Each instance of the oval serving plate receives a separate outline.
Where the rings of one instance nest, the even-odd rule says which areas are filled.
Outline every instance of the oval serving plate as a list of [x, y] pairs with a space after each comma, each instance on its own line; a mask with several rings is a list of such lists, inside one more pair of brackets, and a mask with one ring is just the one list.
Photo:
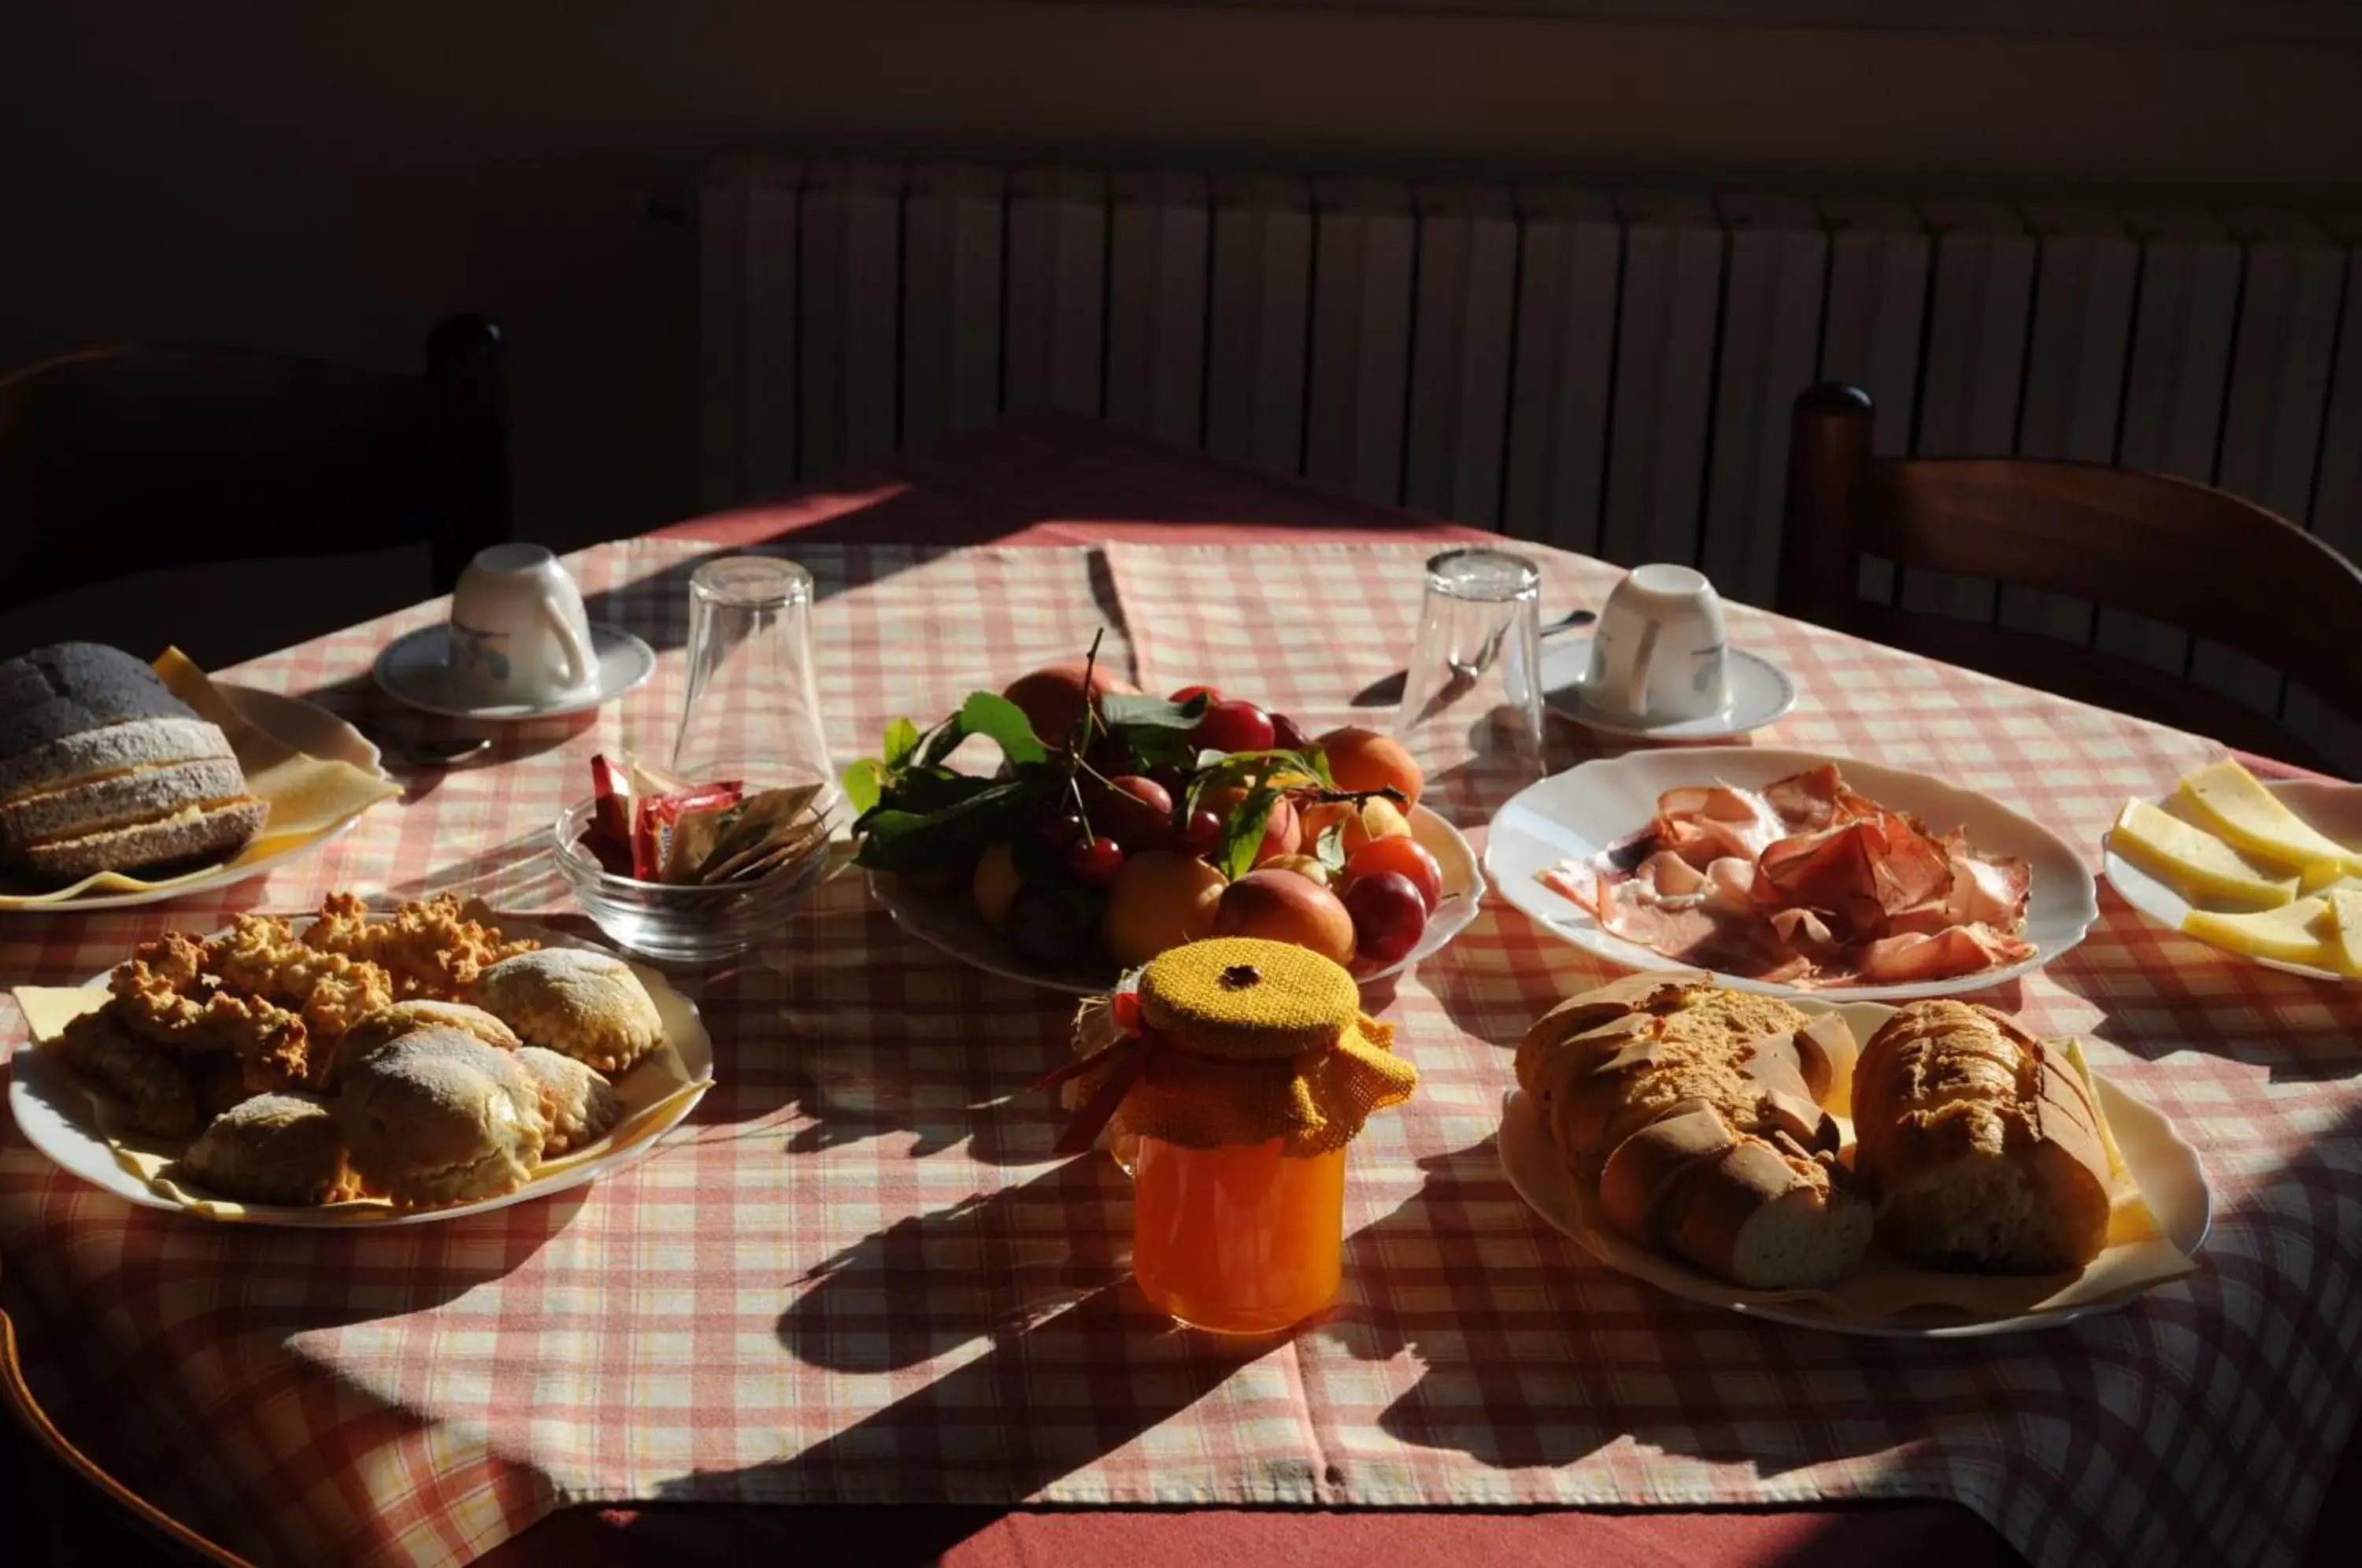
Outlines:
[[[1519, 1195], [1542, 1219], [1611, 1268], [1644, 1280], [1684, 1299], [1783, 1324], [1870, 1337], [1931, 1339], [1979, 1337], [2054, 1327], [2124, 1306], [2145, 1292], [2010, 1316], [1974, 1319], [1953, 1309], [1941, 1315], [1952, 1320], [1866, 1321], [1844, 1316], [1827, 1305], [1808, 1299], [1768, 1302], [1743, 1299], [1745, 1291], [1671, 1256], [1584, 1224], [1576, 1211], [1572, 1179], [1530, 1099], [1514, 1088], [1505, 1097], [1497, 1150], [1503, 1170]], [[2212, 1230], [2212, 1194], [2197, 1154], [2161, 1114], [2095, 1071], [2092, 1074], [2103, 1111], [2161, 1232], [2186, 1256], [2196, 1256]], [[1837, 1011], [1865, 1043], [1895, 1010], [1871, 1002], [1829, 1003], [1797, 998], [1794, 1005], [1809, 1013]]]
[[[2362, 978], [2312, 966], [2238, 953], [2181, 931], [2182, 921], [2194, 909], [2233, 911], [2254, 907], [2220, 900], [2194, 900], [2118, 854], [2109, 834], [2102, 867], [2108, 882], [2131, 907], [2153, 922], [2233, 959], [2333, 984], [2362, 985]], [[2323, 780], [2266, 781], [2265, 787], [2311, 825], [2346, 847], [2362, 849], [2362, 786]], [[2175, 816], [2186, 815], [2177, 805], [2178, 795], [2169, 795], [2150, 802]]]
[[1570, 859], [1584, 859], [1647, 824], [1661, 795], [1671, 789], [1719, 782], [1750, 790], [1830, 762], [1838, 766], [1849, 786], [1891, 809], [1917, 815], [1940, 831], [1958, 824], [1981, 852], [2025, 857], [2033, 873], [2024, 936], [2036, 951], [2022, 962], [1944, 979], [1805, 988], [1721, 973], [1711, 976], [1716, 985], [1760, 995], [1852, 1000], [1919, 999], [1981, 990], [2047, 965], [2080, 943], [2098, 916], [2096, 884], [2080, 852], [2057, 834], [1990, 797], [1922, 774], [1849, 758], [1744, 746], [1640, 751], [1590, 761], [1532, 785], [1504, 805], [1488, 830], [1485, 867], [1500, 895], [1543, 927], [1583, 950], [1623, 968], [1646, 970], [1693, 970], [1697, 966], [1613, 935], [1580, 907], [1538, 880], [1540, 873]]
[[[872, 894], [903, 930], [960, 961], [993, 974], [1052, 990], [1087, 996], [1109, 990], [1119, 977], [1117, 966], [1055, 968], [1031, 963], [1004, 937], [989, 929], [959, 893], [937, 894], [909, 889], [894, 877], [873, 874], [867, 878]], [[1355, 980], [1364, 986], [1406, 972], [1449, 944], [1477, 916], [1485, 880], [1471, 845], [1449, 822], [1422, 805], [1408, 813], [1414, 838], [1436, 856], [1443, 873], [1443, 897], [1412, 951], [1396, 963], [1366, 973], [1355, 972]]]
[[[211, 1222], [309, 1228], [423, 1225], [498, 1209], [566, 1190], [618, 1172], [651, 1154], [664, 1134], [683, 1121], [712, 1084], [713, 1046], [695, 1003], [652, 967], [633, 963], [664, 1021], [667, 1040], [684, 1077], [684, 1088], [653, 1121], [631, 1129], [630, 1142], [585, 1156], [568, 1154], [560, 1168], [497, 1198], [412, 1211], [375, 1208], [245, 1205], [236, 1213], [212, 1213], [171, 1201], [123, 1165], [96, 1121], [91, 1096], [53, 1051], [33, 1042], [20, 1046], [10, 1060], [9, 1107], [28, 1142], [64, 1171], [136, 1205], [186, 1215]], [[606, 949], [519, 920], [504, 929], [529, 933], [546, 944]], [[651, 1060], [632, 1068], [633, 1075], [667, 1066]], [[107, 976], [103, 972], [83, 984], [104, 988]]]

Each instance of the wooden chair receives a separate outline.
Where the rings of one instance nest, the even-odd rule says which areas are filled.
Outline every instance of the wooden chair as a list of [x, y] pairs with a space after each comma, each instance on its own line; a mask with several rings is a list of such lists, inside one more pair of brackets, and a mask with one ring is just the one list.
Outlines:
[[1860, 388], [1828, 382], [1807, 389], [1794, 403], [1777, 609], [1804, 620], [2214, 737], [2236, 747], [2321, 766], [2317, 746], [2268, 716], [2169, 671], [2063, 639], [1871, 602], [1859, 594], [1859, 558], [1867, 552], [1904, 566], [1979, 576], [2136, 613], [2229, 646], [2301, 681], [2339, 713], [2362, 723], [2362, 571], [2331, 547], [2261, 506], [2190, 480], [2087, 463], [2006, 459], [1897, 459], [1871, 454], [1872, 401]]
[[[29, 1562], [106, 1562], [117, 1568], [252, 1568], [249, 1563], [177, 1522], [126, 1487], [72, 1444], [49, 1419], [24, 1379], [11, 1319], [0, 1309], [0, 1402], [7, 1405], [19, 1441], [0, 1444], [0, 1457], [9, 1461], [9, 1480], [20, 1493], [6, 1526], [21, 1549], [28, 1525], [47, 1512], [72, 1526], [65, 1554], [49, 1552]], [[30, 1519], [21, 1510], [30, 1504]]]
[[481, 317], [450, 317], [430, 333], [425, 374], [385, 373], [243, 351], [127, 348], [73, 354], [0, 378], [0, 608], [142, 570], [234, 558], [351, 553], [422, 543], [431, 546], [436, 589], [446, 590], [476, 550], [508, 535], [507, 440], [501, 333]]

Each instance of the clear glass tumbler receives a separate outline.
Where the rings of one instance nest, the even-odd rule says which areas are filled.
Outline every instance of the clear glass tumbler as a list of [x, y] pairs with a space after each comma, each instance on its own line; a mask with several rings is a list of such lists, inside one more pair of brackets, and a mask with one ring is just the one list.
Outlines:
[[1539, 605], [1542, 575], [1533, 560], [1492, 547], [1466, 547], [1438, 554], [1427, 561], [1425, 594], [1395, 734], [1427, 775], [1425, 802], [1456, 822], [1480, 822], [1509, 794], [1541, 776], [1543, 769], [1543, 716]]
[[745, 779], [749, 789], [818, 785], [815, 811], [833, 816], [840, 798], [822, 717], [811, 635], [813, 580], [806, 568], [783, 558], [748, 555], [706, 561], [691, 574], [687, 693], [670, 758], [672, 771], [695, 780], [755, 773]]

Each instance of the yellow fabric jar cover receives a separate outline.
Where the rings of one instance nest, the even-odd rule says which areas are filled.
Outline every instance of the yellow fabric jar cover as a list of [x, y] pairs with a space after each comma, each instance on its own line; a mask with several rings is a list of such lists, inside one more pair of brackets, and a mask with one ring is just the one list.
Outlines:
[[1058, 1149], [1077, 1153], [1119, 1112], [1125, 1131], [1190, 1148], [1258, 1144], [1280, 1138], [1286, 1155], [1303, 1157], [1340, 1149], [1358, 1134], [1370, 1113], [1407, 1100], [1417, 1084], [1417, 1068], [1393, 1051], [1393, 1028], [1361, 1012], [1355, 982], [1341, 966], [1303, 947], [1255, 938], [1219, 937], [1172, 948], [1145, 966], [1139, 981], [1139, 1029], [1044, 1082], [1084, 1077], [1083, 1108]]

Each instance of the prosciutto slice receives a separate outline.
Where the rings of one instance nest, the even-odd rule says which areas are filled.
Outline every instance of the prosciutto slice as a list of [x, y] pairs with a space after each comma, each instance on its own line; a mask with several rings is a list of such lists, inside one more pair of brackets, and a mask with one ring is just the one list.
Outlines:
[[1918, 821], [1852, 790], [1832, 763], [1751, 791], [1718, 782], [1667, 791], [1648, 825], [1585, 862], [1568, 862], [1541, 874], [1541, 879], [1591, 914], [1605, 930], [1686, 964], [1805, 987], [1948, 978], [2021, 961], [2035, 951], [2022, 935], [2031, 875], [2025, 861], [1981, 856], [1958, 829], [1938, 836]]

